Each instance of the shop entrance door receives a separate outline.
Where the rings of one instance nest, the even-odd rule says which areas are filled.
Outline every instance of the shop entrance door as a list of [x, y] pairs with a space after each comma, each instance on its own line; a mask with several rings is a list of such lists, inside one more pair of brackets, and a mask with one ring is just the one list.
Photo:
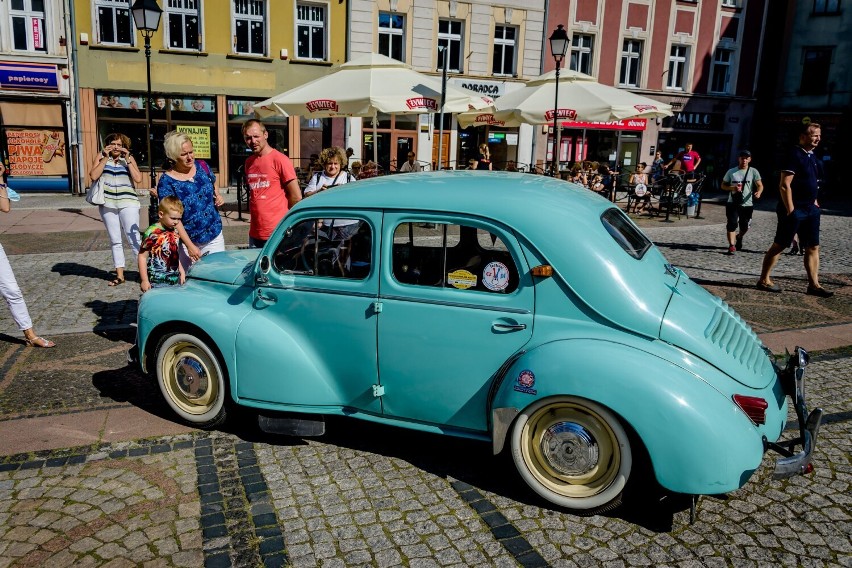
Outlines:
[[408, 152], [412, 151], [416, 153], [416, 148], [413, 136], [393, 134], [393, 145], [395, 149], [395, 156], [393, 161], [393, 165], [390, 171], [399, 171], [399, 169], [407, 159]]
[[[390, 146], [389, 144], [391, 137], [390, 133], [384, 132], [378, 132], [374, 134], [371, 130], [363, 133], [363, 157], [362, 162], [365, 163], [369, 160], [376, 160], [384, 173], [388, 172], [391, 158], [390, 153]], [[374, 140], [376, 145], [376, 156], [374, 159]]]
[[433, 136], [432, 163], [437, 169], [445, 168], [449, 167], [449, 151], [450, 133], [445, 130], [440, 136], [443, 140], [441, 144], [441, 149], [442, 153], [440, 159], [440, 164], [438, 159], [439, 143], [439, 133], [436, 129]]

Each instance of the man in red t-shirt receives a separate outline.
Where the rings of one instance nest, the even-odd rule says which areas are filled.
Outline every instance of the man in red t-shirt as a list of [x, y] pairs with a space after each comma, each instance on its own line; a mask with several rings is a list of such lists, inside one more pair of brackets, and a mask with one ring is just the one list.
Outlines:
[[242, 133], [246, 144], [253, 153], [245, 162], [245, 173], [250, 192], [250, 211], [249, 248], [262, 248], [278, 224], [292, 206], [301, 200], [301, 193], [294, 167], [289, 158], [268, 144], [268, 133], [264, 125], [258, 120], [252, 119], [245, 122], [242, 127]]
[[701, 162], [701, 157], [697, 152], [693, 150], [693, 143], [686, 143], [683, 151], [676, 155], [677, 156], [664, 167], [668, 168], [680, 161], [680, 168], [687, 174], [693, 174], [700, 164]]

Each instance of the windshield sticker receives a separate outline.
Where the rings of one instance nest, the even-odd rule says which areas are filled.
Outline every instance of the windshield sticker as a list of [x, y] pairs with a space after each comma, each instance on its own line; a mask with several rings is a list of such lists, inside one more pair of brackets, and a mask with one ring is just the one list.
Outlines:
[[500, 291], [506, 289], [509, 283], [509, 272], [507, 266], [500, 262], [490, 262], [483, 270], [482, 282], [485, 287], [493, 291]]
[[517, 384], [514, 386], [514, 390], [522, 393], [534, 395], [537, 394], [537, 389], [532, 388], [535, 384], [535, 374], [530, 370], [522, 370], [517, 379]]
[[476, 286], [477, 282], [477, 276], [466, 270], [461, 269], [449, 273], [447, 277], [447, 283], [457, 289], [468, 289]]

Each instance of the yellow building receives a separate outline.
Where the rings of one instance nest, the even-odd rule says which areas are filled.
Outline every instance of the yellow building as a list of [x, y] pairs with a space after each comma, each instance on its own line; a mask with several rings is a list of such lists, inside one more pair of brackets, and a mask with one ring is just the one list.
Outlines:
[[[174, 129], [187, 129], [194, 140], [196, 157], [205, 159], [219, 176], [219, 186], [235, 184], [239, 168], [248, 154], [240, 133], [240, 125], [252, 115], [252, 104], [326, 74], [331, 65], [345, 61], [347, 27], [346, 3], [330, 0], [159, 0], [163, 12], [158, 30], [151, 36], [151, 103], [146, 105], [147, 80], [144, 36], [134, 27], [130, 0], [73, 0], [79, 95], [79, 116], [82, 133], [84, 170], [92, 163], [106, 134], [118, 131], [131, 137], [133, 153], [145, 171], [151, 163], [147, 154], [147, 120], [149, 111], [153, 122], [152, 154], [155, 170], [163, 168], [163, 134]], [[308, 121], [284, 118], [267, 122], [271, 144], [292, 157], [296, 166], [307, 166], [308, 157], [327, 145], [343, 143], [343, 121]], [[150, 182], [146, 174], [143, 187]]]

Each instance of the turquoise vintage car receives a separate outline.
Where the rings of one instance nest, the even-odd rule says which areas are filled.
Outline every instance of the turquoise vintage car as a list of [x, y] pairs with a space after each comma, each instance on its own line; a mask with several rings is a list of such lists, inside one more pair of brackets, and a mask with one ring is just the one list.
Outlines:
[[[644, 234], [613, 204], [583, 188], [541, 176], [492, 172], [438, 172], [392, 176], [353, 183], [310, 197], [291, 210], [262, 250], [241, 250], [210, 255], [193, 265], [185, 286], [153, 290], [141, 297], [137, 331], [143, 368], [155, 374], [167, 403], [183, 420], [200, 427], [219, 426], [232, 403], [256, 409], [264, 429], [301, 435], [323, 433], [322, 415], [343, 415], [391, 425], [491, 442], [496, 453], [508, 446], [521, 476], [537, 494], [556, 504], [573, 510], [600, 511], [618, 505], [626, 483], [644, 461], [663, 488], [688, 495], [717, 494], [739, 488], [749, 480], [768, 448], [781, 452], [775, 474], [786, 477], [809, 470], [822, 410], [807, 411], [804, 398], [805, 351], [798, 349], [784, 369], [777, 368], [756, 335], [734, 311], [670, 264]], [[801, 428], [797, 441], [776, 444], [787, 422], [787, 396], [792, 397]]]

